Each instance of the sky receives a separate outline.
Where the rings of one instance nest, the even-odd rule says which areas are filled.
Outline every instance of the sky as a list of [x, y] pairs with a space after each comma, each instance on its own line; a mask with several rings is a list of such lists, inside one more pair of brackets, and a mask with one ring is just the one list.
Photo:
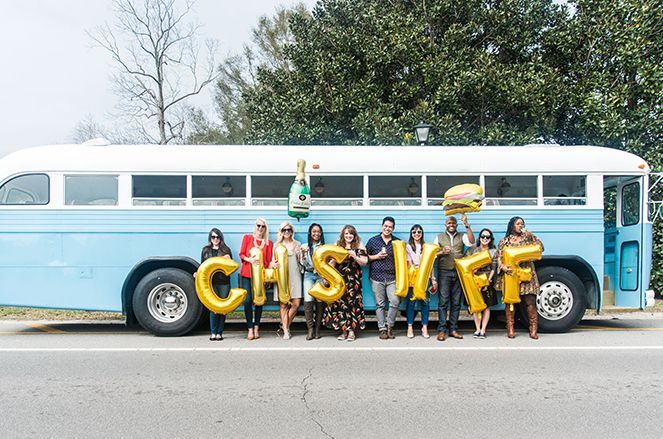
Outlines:
[[[111, 1], [69, 0], [22, 0], [3, 2], [0, 14], [0, 48], [4, 61], [0, 69], [0, 157], [20, 148], [38, 145], [71, 142], [76, 125], [89, 116], [103, 124], [115, 109], [116, 100], [110, 79], [114, 65], [106, 51], [93, 46], [86, 32], [113, 19]], [[244, 43], [249, 41], [251, 30], [262, 15], [273, 15], [279, 5], [290, 6], [298, 2], [291, 0], [197, 0], [192, 18], [201, 24], [201, 39], [212, 38], [219, 41], [218, 61], [230, 54], [238, 52]], [[210, 87], [194, 105], [212, 112]], [[311, 10], [316, 0], [301, 0]]]

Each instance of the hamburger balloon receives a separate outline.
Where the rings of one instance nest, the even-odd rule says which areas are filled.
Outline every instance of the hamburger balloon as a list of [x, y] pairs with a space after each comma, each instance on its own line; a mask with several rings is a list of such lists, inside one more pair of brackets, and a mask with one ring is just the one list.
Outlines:
[[484, 198], [483, 190], [480, 185], [472, 184], [463, 184], [454, 186], [446, 191], [444, 195], [444, 200], [442, 204], [444, 209], [445, 215], [452, 215], [460, 213], [475, 212], [479, 212]]

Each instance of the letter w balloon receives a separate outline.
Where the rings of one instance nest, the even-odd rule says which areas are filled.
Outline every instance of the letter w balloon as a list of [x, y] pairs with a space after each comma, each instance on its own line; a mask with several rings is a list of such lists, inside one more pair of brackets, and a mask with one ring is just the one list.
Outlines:
[[234, 310], [243, 302], [247, 293], [246, 289], [236, 288], [231, 289], [227, 298], [223, 299], [218, 297], [212, 287], [211, 282], [212, 278], [215, 273], [220, 271], [228, 276], [239, 268], [239, 264], [232, 259], [217, 256], [209, 258], [202, 263], [197, 271], [195, 283], [196, 291], [200, 302], [209, 310], [217, 314], [222, 314], [226, 315]]
[[484, 274], [476, 275], [475, 271], [480, 268], [492, 264], [492, 259], [488, 250], [485, 250], [478, 253], [454, 260], [464, 294], [467, 301], [470, 314], [480, 313], [487, 308], [485, 302], [481, 293], [481, 289], [489, 285], [488, 275]]
[[341, 298], [345, 292], [346, 286], [343, 278], [336, 268], [329, 263], [330, 258], [339, 264], [348, 257], [349, 252], [345, 249], [336, 245], [325, 244], [317, 248], [312, 256], [312, 260], [315, 271], [330, 285], [326, 288], [320, 281], [316, 282], [309, 292], [312, 297], [330, 304]]
[[540, 260], [542, 256], [542, 247], [538, 244], [517, 247], [504, 247], [502, 265], [511, 267], [512, 271], [511, 274], [504, 273], [502, 284], [503, 298], [502, 300], [504, 304], [509, 304], [512, 310], [514, 304], [520, 303], [520, 282], [530, 282], [532, 276], [532, 272], [531, 268], [522, 268], [519, 264], [528, 261]]

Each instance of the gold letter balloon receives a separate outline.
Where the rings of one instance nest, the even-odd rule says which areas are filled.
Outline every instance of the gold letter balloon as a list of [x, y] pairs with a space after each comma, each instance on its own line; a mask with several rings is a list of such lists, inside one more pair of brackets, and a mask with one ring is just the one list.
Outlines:
[[336, 245], [325, 244], [317, 248], [312, 256], [312, 260], [315, 271], [330, 285], [326, 287], [319, 281], [309, 290], [309, 294], [317, 299], [330, 304], [336, 301], [342, 297], [346, 288], [345, 283], [340, 273], [329, 262], [330, 258], [337, 263], [341, 263], [348, 255], [348, 250]]
[[513, 311], [513, 304], [520, 303], [520, 283], [530, 281], [532, 276], [532, 269], [520, 267], [521, 262], [540, 260], [542, 256], [542, 250], [541, 246], [536, 244], [518, 247], [504, 247], [502, 264], [511, 268], [513, 272], [510, 274], [504, 273], [502, 287], [503, 296], [502, 300], [505, 305], [508, 304]]
[[420, 264], [416, 272], [415, 278], [412, 282], [413, 286], [413, 295], [412, 300], [427, 300], [427, 288], [436, 257], [436, 255], [440, 248], [439, 246], [431, 243], [424, 243], [422, 249]]
[[201, 303], [209, 310], [217, 314], [222, 314], [226, 315], [234, 310], [244, 301], [247, 291], [241, 288], [235, 288], [231, 289], [227, 298], [223, 299], [218, 297], [212, 287], [211, 282], [213, 276], [216, 272], [220, 271], [228, 276], [239, 268], [239, 264], [230, 258], [220, 257], [210, 257], [202, 263], [198, 269], [195, 281], [196, 292]]
[[480, 289], [489, 285], [488, 277], [485, 273], [480, 275], [475, 274], [476, 270], [492, 263], [492, 259], [487, 249], [478, 253], [455, 260], [456, 269], [458, 274], [465, 297], [467, 301], [470, 314], [480, 313], [487, 308]]
[[409, 276], [406, 257], [406, 243], [401, 240], [392, 240], [392, 244], [394, 259], [396, 296], [401, 297], [406, 297], [408, 293], [409, 283]]
[[274, 269], [264, 269], [262, 250], [256, 247], [252, 247], [249, 253], [251, 257], [257, 260], [258, 264], [251, 264], [250, 270], [251, 276], [251, 282], [253, 293], [253, 301], [256, 306], [262, 306], [266, 301], [265, 283], [274, 283], [276, 280], [276, 273]]
[[427, 296], [427, 289], [431, 273], [439, 246], [431, 243], [425, 243], [422, 248], [420, 266], [417, 268], [412, 267], [408, 270], [406, 258], [406, 242], [399, 240], [393, 240], [392, 245], [394, 254], [395, 270], [396, 295], [400, 297], [407, 297], [409, 285], [413, 286], [413, 295], [411, 300], [426, 300]]
[[280, 244], [276, 246], [274, 251], [276, 259], [278, 263], [278, 267], [276, 270], [276, 281], [279, 301], [284, 304], [290, 303], [291, 298], [291, 294], [289, 281], [288, 252], [287, 248], [283, 245]]

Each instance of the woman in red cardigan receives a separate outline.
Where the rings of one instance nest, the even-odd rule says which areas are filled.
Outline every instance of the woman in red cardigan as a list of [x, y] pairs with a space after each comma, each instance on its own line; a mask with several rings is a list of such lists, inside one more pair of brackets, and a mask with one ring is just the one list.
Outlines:
[[244, 235], [239, 254], [242, 263], [239, 278], [239, 287], [245, 289], [247, 293], [244, 303], [244, 311], [246, 319], [248, 331], [247, 339], [251, 340], [259, 338], [259, 326], [262, 313], [262, 306], [253, 306], [253, 293], [251, 283], [251, 275], [250, 268], [251, 264], [258, 264], [258, 260], [250, 257], [250, 250], [255, 247], [260, 248], [263, 256], [263, 267], [268, 268], [272, 260], [273, 244], [269, 239], [268, 228], [267, 221], [263, 218], [257, 218], [255, 222], [253, 233], [250, 235]]

